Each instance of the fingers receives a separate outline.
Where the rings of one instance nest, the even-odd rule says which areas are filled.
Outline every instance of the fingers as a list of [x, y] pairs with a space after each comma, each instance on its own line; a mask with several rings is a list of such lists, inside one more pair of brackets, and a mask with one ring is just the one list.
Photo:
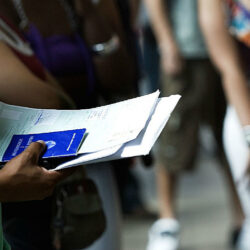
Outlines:
[[52, 194], [55, 187], [58, 182], [64, 179], [70, 175], [74, 172], [74, 169], [72, 168], [62, 170], [58, 171], [48, 170], [44, 168], [40, 167], [42, 168], [38, 167], [43, 171], [44, 178], [46, 179], [45, 185], [43, 187], [42, 198], [44, 198], [49, 196]]
[[48, 170], [44, 168], [39, 167], [43, 172], [44, 176], [46, 179], [45, 185], [43, 189], [43, 194], [42, 192], [43, 198], [44, 198], [52, 194], [55, 187], [58, 182], [64, 179], [70, 175], [75, 171], [75, 168], [71, 168], [65, 169], [58, 171]]
[[46, 148], [46, 146], [45, 142], [41, 141], [36, 141], [38, 142], [32, 142], [29, 146], [21, 155], [28, 161], [32, 163], [37, 163], [39, 159], [39, 158]]
[[68, 169], [58, 170], [46, 170], [51, 177], [52, 178], [53, 178], [55, 182], [57, 182], [64, 179], [72, 174], [75, 170], [75, 168], [66, 168]]

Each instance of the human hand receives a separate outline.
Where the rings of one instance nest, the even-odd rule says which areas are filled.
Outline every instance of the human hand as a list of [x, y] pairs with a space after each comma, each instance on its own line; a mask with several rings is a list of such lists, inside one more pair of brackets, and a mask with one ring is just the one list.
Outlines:
[[160, 48], [161, 66], [163, 70], [166, 74], [171, 76], [179, 74], [182, 70], [183, 66], [183, 61], [182, 57], [178, 48], [174, 45], [166, 46], [168, 45], [161, 45]]
[[46, 148], [45, 142], [33, 142], [25, 151], [5, 164], [4, 168], [0, 170], [0, 202], [20, 201], [37, 200], [41, 200], [45, 198], [51, 194], [57, 182], [63, 179], [72, 173], [73, 169], [69, 169], [61, 171], [50, 171], [38, 165], [38, 161], [41, 154]]

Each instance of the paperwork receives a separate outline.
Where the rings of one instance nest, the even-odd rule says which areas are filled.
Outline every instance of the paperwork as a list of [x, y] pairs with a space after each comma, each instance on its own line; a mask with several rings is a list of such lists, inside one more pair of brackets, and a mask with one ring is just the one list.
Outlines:
[[117, 103], [96, 108], [80, 110], [56, 110], [34, 109], [10, 105], [0, 102], [0, 161], [3, 161], [3, 156], [10, 143], [13, 136], [23, 134], [34, 134], [81, 129], [86, 129], [86, 135], [84, 140], [78, 151], [78, 155], [72, 158], [63, 157], [64, 162], [55, 168], [60, 169], [78, 165], [135, 156], [148, 154], [170, 116], [180, 97], [178, 94], [170, 97], [159, 98], [159, 90], [151, 94]]

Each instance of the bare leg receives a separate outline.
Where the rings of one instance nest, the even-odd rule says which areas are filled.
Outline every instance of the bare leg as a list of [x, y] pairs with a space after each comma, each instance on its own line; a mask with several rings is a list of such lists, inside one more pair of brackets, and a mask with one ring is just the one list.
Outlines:
[[176, 176], [172, 174], [171, 174], [166, 170], [162, 164], [159, 164], [156, 169], [157, 189], [158, 194], [159, 210], [159, 214], [160, 218], [175, 218], [175, 200], [176, 180]]

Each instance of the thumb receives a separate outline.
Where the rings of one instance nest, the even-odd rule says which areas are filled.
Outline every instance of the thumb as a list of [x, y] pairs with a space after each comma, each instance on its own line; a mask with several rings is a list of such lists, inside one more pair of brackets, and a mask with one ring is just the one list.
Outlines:
[[44, 151], [45, 151], [46, 147], [46, 145], [44, 141], [40, 141], [40, 140], [36, 142], [32, 142], [29, 146], [28, 149], [27, 147], [23, 153], [25, 153], [29, 156], [29, 160], [34, 163], [37, 163], [39, 159], [39, 158]]

